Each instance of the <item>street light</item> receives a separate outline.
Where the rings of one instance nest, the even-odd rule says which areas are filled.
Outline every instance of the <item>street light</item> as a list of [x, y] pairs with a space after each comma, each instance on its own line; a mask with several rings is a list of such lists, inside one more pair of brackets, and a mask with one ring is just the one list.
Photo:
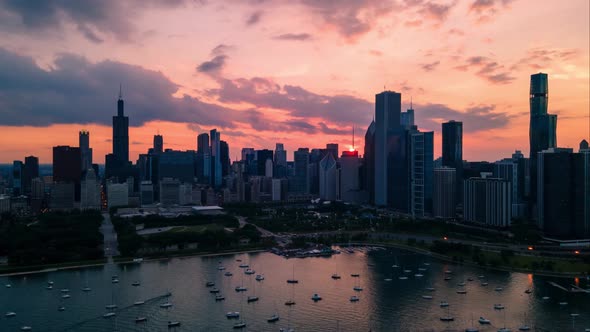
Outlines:
[[574, 253], [574, 254], [579, 255], [580, 253], [580, 251], [579, 250], [575, 250]]
[[528, 246], [528, 250], [531, 251], [535, 249], [531, 246]]

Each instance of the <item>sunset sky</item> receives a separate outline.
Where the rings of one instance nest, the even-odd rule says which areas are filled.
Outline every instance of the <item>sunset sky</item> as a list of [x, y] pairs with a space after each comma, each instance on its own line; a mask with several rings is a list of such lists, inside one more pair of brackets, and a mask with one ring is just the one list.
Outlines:
[[111, 125], [120, 83], [130, 119], [130, 151], [132, 160], [152, 146], [152, 136], [158, 132], [164, 136], [164, 148], [196, 150], [196, 135], [216, 127], [221, 131], [221, 138], [229, 143], [232, 161], [243, 147], [274, 148], [276, 142], [284, 143], [291, 161], [297, 147], [323, 147], [331, 141], [348, 150], [354, 124], [357, 146], [362, 154], [363, 137], [374, 113], [374, 95], [385, 89], [401, 92], [404, 110], [412, 99], [419, 128], [435, 131], [435, 157], [440, 156], [440, 123], [450, 120], [464, 121], [464, 159], [492, 161], [510, 156], [516, 148], [528, 155], [529, 92], [530, 74], [542, 71], [549, 74], [549, 113], [558, 114], [558, 146], [576, 148], [589, 135], [590, 83], [590, 1], [486, 0], [437, 1], [409, 0], [380, 1], [368, 0], [182, 0], [34, 1], [0, 0], [0, 162], [4, 163], [30, 155], [38, 156], [41, 163], [52, 163], [51, 146], [78, 144], [78, 130], [89, 129], [95, 162], [104, 163], [104, 155], [111, 152]]

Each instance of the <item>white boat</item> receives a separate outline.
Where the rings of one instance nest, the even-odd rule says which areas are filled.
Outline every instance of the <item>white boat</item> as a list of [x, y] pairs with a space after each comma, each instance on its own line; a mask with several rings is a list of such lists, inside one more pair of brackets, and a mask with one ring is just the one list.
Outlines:
[[385, 278], [384, 281], [389, 282], [393, 280], [390, 278]]
[[240, 264], [239, 267], [242, 268], [247, 268], [250, 266], [248, 264], [242, 263], [244, 264]]
[[49, 285], [53, 285], [55, 283], [53, 281], [49, 281], [47, 282]]
[[32, 327], [28, 326], [23, 326], [19, 329], [22, 331], [31, 331], [32, 329]]
[[505, 309], [504, 305], [500, 304], [494, 304], [494, 306], [493, 306], [495, 310], [501, 310]]
[[444, 322], [449, 322], [454, 321], [454, 317], [450, 316], [442, 316], [444, 317], [440, 317], [440, 320]]
[[115, 304], [109, 304], [111, 305], [107, 305], [106, 304], [105, 309], [112, 310], [117, 308], [118, 306]]
[[356, 273], [352, 273], [351, 276], [352, 277], [360, 277], [360, 274]]
[[452, 271], [451, 270], [447, 270], [446, 269], [445, 274], [452, 274]]
[[10, 288], [13, 286], [10, 284], [6, 284], [5, 286], [6, 288]]
[[355, 291], [361, 291], [364, 289], [362, 287], [358, 286], [354, 286], [353, 289]]
[[143, 258], [134, 258], [133, 261], [135, 263], [141, 263], [143, 262]]
[[58, 309], [59, 312], [61, 312], [65, 311], [66, 308], [64, 306], [60, 306]]
[[171, 328], [180, 326], [182, 324], [178, 321], [168, 321], [168, 325], [167, 323], [168, 328]]
[[230, 319], [233, 318], [239, 318], [240, 314], [240, 313], [236, 311], [234, 312], [230, 312], [226, 313], [226, 317]]
[[223, 266], [219, 266], [218, 269], [220, 271], [225, 270], [225, 267]]
[[214, 287], [215, 288], [210, 289], [210, 293], [219, 293], [220, 290], [218, 288]]
[[12, 317], [16, 316], [16, 313], [14, 312], [7, 312], [5, 315], [5, 317]]
[[485, 286], [483, 287], [488, 286], [488, 282], [483, 282], [482, 281], [481, 286]]
[[322, 300], [322, 297], [318, 294], [316, 293], [315, 292], [311, 298], [313, 301], [317, 301]]
[[206, 282], [206, 287], [212, 287], [216, 284], [213, 282], [210, 281]]
[[510, 332], [512, 331], [508, 328], [504, 327], [502, 328], [501, 328], [497, 331], [500, 332]]
[[517, 329], [520, 331], [529, 331], [531, 330], [531, 326], [530, 328], [529, 326], [525, 324], [526, 325], [522, 325]]
[[147, 321], [147, 317], [143, 317], [144, 316], [140, 317], [136, 317], [135, 322], [138, 323], [144, 322]]
[[236, 286], [235, 290], [236, 292], [240, 292], [247, 291], [247, 288], [243, 286]]
[[53, 288], [53, 286], [51, 285], [49, 285], [45, 288], [48, 290], [52, 290]]
[[486, 277], [483, 275], [479, 275], [478, 277], [479, 279], [483, 279]]
[[479, 330], [478, 329], [474, 327], [469, 327], [471, 328], [467, 328], [466, 327], [465, 332], [479, 332]]
[[428, 270], [425, 268], [418, 268], [419, 271], [423, 271], [421, 272]]
[[280, 319], [279, 315], [275, 313], [271, 317], [267, 319], [267, 322], [271, 323], [274, 322], [278, 321]]
[[340, 279], [341, 279], [341, 276], [339, 274], [335, 273], [336, 274], [332, 274], [331, 278], [335, 280]]
[[107, 312], [109, 313], [105, 313], [103, 316], [103, 318], [110, 318], [115, 316], [117, 314], [114, 312]]
[[449, 276], [445, 276], [444, 279], [445, 281], [449, 281], [453, 279]]
[[457, 284], [459, 287], [463, 287], [467, 284], [465, 282], [461, 282]]
[[232, 272], [227, 271], [227, 272], [224, 273], [224, 275], [229, 277], [233, 275]]
[[570, 316], [573, 317], [577, 317], [580, 315], [577, 313], [571, 313]]
[[418, 278], [421, 278], [425, 275], [418, 273], [414, 275], [414, 276]]
[[350, 302], [358, 302], [360, 300], [358, 296], [354, 296], [354, 295], [350, 297]]
[[135, 303], [134, 301], [134, 306], [139, 306], [145, 304], [145, 301], [136, 301]]
[[288, 278], [287, 283], [295, 284], [298, 283], [298, 280], [296, 279], [289, 279]]
[[448, 307], [449, 305], [449, 303], [445, 301], [441, 301], [440, 303], [440, 307]]
[[286, 304], [284, 305], [291, 306], [296, 304], [294, 300], [288, 300], [284, 303]]
[[140, 286], [140, 282], [138, 281], [136, 281], [132, 283], [132, 286], [136, 286], [134, 287]]
[[215, 298], [216, 301], [220, 301], [225, 300], [225, 297], [223, 295], [219, 294], [217, 294]]
[[234, 329], [241, 329], [246, 327], [246, 323], [242, 321], [235, 323], [233, 326]]
[[85, 287], [81, 290], [84, 292], [90, 292], [91, 290], [91, 288], [89, 287]]
[[406, 269], [402, 271], [405, 273], [411, 273], [412, 271], [413, 270]]
[[424, 266], [430, 266], [430, 263], [426, 262], [422, 264], [426, 265]]
[[247, 297], [247, 301], [248, 303], [252, 302], [255, 302], [259, 300], [260, 299], [256, 296], [249, 296]]
[[67, 299], [71, 297], [69, 294], [65, 294], [61, 296], [63, 299]]
[[265, 279], [263, 275], [259, 274], [260, 275], [256, 275], [255, 280], [260, 281], [264, 280]]
[[112, 283], [119, 283], [119, 280], [117, 279], [112, 279]]
[[401, 276], [397, 278], [400, 280], [406, 280], [409, 278], [406, 276]]
[[467, 294], [467, 290], [463, 289], [459, 289], [455, 292], [458, 294], [463, 294], [461, 295]]
[[68, 293], [71, 291], [68, 289], [61, 289], [61, 293]]
[[249, 275], [254, 274], [255, 274], [255, 271], [251, 269], [246, 269], [245, 274]]
[[501, 287], [497, 287], [496, 286], [495, 291], [499, 292], [503, 291], [503, 288]]
[[292, 328], [281, 328], [280, 327], [279, 332], [294, 332], [296, 331]]
[[526, 289], [525, 292], [527, 294], [531, 294], [532, 292], [532, 290], [530, 289]]
[[565, 306], [568, 305], [568, 302], [564, 302], [566, 301], [562, 302], [559, 302], [560, 307], [561, 306]]
[[160, 307], [163, 308], [169, 308], [173, 306], [172, 303], [168, 302], [167, 302], [160, 304]]
[[427, 287], [426, 290], [431, 292], [435, 291], [435, 288], [431, 287]]
[[490, 320], [483, 317], [480, 317], [478, 321], [481, 324], [486, 325], [491, 324], [491, 321]]
[[544, 300], [548, 300], [551, 298], [547, 296], [545, 296], [541, 298]]
[[425, 299], [431, 300], [433, 297], [429, 295], [422, 295], [422, 298]]

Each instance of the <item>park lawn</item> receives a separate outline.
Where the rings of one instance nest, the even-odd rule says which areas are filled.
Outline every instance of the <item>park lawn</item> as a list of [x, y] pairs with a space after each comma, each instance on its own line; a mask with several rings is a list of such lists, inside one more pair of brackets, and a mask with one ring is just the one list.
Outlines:
[[166, 232], [177, 233], [201, 233], [207, 230], [211, 231], [215, 231], [222, 230], [224, 226], [217, 224], [212, 224], [199, 225], [191, 226], [178, 226], [173, 228]]

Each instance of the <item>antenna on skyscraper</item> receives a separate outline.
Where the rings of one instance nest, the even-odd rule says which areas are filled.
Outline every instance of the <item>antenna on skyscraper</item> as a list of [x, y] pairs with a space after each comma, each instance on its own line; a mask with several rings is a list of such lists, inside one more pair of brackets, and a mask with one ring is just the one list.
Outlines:
[[122, 99], [122, 85], [120, 82], [119, 100], [120, 99]]
[[412, 96], [411, 97], [410, 109], [413, 109], [413, 105]]
[[352, 147], [353, 151], [355, 150], [354, 137], [354, 125], [353, 123], [352, 130]]

